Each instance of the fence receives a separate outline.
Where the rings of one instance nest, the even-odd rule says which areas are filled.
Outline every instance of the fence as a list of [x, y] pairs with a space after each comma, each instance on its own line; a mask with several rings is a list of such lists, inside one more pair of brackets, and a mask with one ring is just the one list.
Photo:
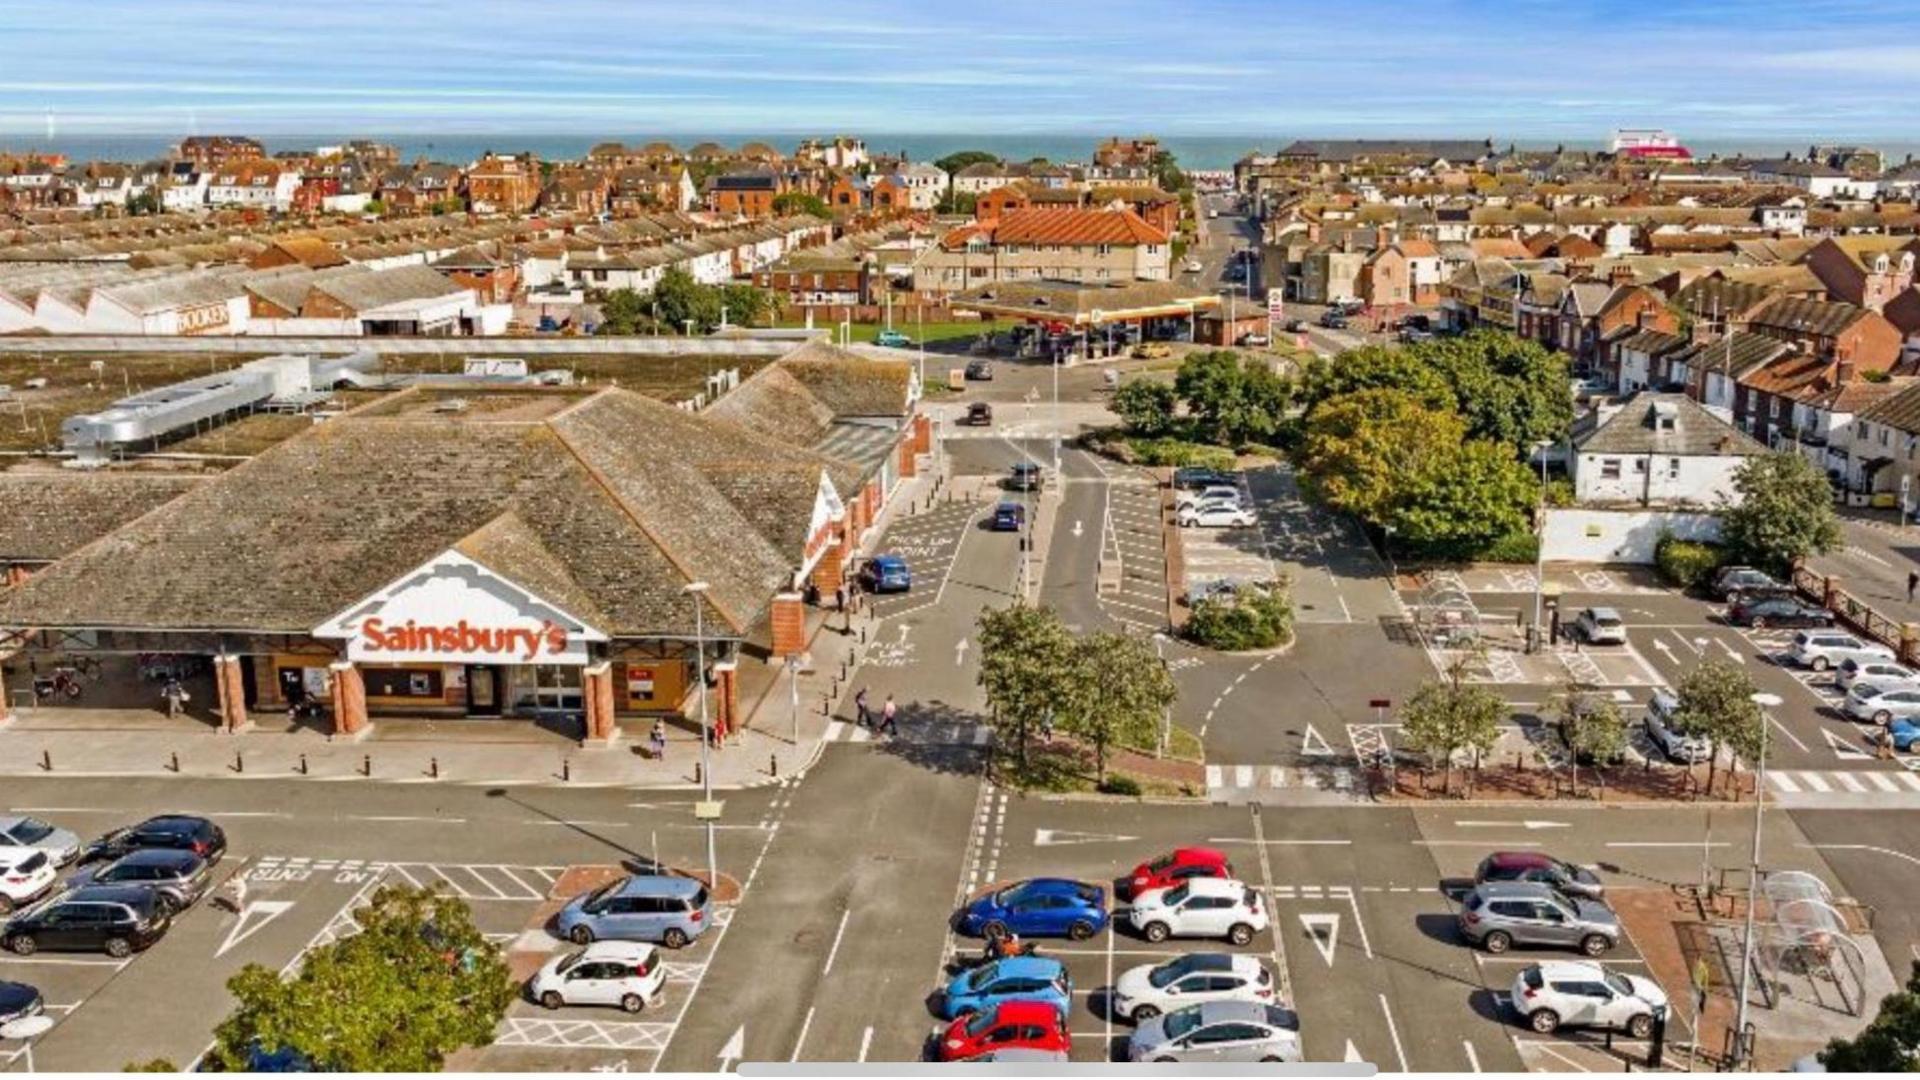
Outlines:
[[1920, 664], [1920, 634], [1909, 631], [1909, 625], [1889, 618], [1840, 588], [1832, 577], [1820, 574], [1800, 565], [1793, 569], [1792, 583], [1797, 590], [1833, 613], [1840, 621], [1861, 634], [1891, 647], [1903, 663]]

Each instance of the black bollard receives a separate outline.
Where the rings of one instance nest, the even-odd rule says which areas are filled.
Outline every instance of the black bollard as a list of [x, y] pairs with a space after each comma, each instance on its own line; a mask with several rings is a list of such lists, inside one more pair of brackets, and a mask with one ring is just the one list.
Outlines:
[[694, 781], [697, 785], [703, 783], [703, 769], [701, 763], [696, 761], [694, 767], [695, 770]]
[[302, 775], [309, 775], [309, 768], [306, 754], [303, 751], [299, 756], [299, 763], [298, 767], [299, 771]]
[[43, 771], [51, 772], [52, 768], [50, 750], [43, 749], [41, 764]]
[[778, 778], [778, 766], [777, 755], [770, 753], [769, 766], [769, 773], [771, 777]]
[[244, 773], [244, 762], [242, 752], [236, 749], [234, 771], [238, 774]]
[[370, 753], [363, 755], [363, 775], [369, 778], [372, 776], [371, 758]]
[[177, 774], [180, 772], [180, 765], [177, 750], [170, 753], [170, 770]]
[[563, 782], [570, 782], [570, 759], [563, 759], [562, 778]]
[[430, 757], [430, 763], [429, 774], [431, 778], [437, 779], [439, 776], [437, 757]]

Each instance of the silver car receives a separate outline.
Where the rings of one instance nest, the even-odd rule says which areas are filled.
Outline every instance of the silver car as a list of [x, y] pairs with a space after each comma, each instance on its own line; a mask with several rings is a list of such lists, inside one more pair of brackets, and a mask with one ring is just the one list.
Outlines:
[[1298, 1062], [1301, 1058], [1299, 1023], [1295, 1012], [1276, 1006], [1244, 1002], [1218, 1001], [1183, 1008], [1140, 1024], [1128, 1040], [1128, 1059], [1133, 1062], [1228, 1063], [1253, 1062]]
[[1569, 896], [1547, 885], [1521, 882], [1483, 882], [1465, 895], [1457, 920], [1463, 937], [1490, 953], [1501, 954], [1516, 944], [1573, 948], [1589, 956], [1599, 956], [1611, 950], [1621, 938], [1621, 926], [1615, 913], [1600, 901]]
[[1589, 644], [1614, 644], [1623, 645], [1627, 643], [1626, 627], [1617, 610], [1610, 607], [1590, 607], [1581, 611], [1575, 621], [1574, 628], [1579, 637]]
[[1868, 683], [1859, 683], [1849, 690], [1843, 704], [1844, 713], [1852, 719], [1871, 722], [1884, 727], [1896, 720], [1920, 721], [1920, 689], [1912, 686], [1884, 686]]
[[1643, 726], [1650, 742], [1671, 761], [1683, 764], [1697, 764], [1706, 762], [1713, 752], [1709, 740], [1681, 732], [1675, 718], [1680, 706], [1679, 698], [1669, 690], [1656, 690], [1649, 700], [1643, 722]]
[[1835, 677], [1836, 685], [1843, 690], [1850, 690], [1857, 685], [1877, 685], [1883, 688], [1910, 688], [1920, 684], [1920, 674], [1896, 662], [1866, 658], [1848, 657], [1837, 666]]
[[68, 865], [78, 858], [81, 848], [81, 840], [75, 833], [30, 816], [0, 816], [0, 847], [27, 847], [42, 851], [58, 866]]

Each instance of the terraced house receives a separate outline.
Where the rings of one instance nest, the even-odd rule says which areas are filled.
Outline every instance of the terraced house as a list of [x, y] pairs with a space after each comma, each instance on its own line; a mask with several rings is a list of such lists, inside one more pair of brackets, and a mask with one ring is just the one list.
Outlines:
[[1018, 209], [988, 221], [974, 222], [951, 231], [924, 251], [914, 265], [914, 286], [922, 295], [944, 295], [995, 282], [1049, 280], [1119, 284], [1140, 280], [1164, 281], [1170, 279], [1171, 237], [1129, 210]]

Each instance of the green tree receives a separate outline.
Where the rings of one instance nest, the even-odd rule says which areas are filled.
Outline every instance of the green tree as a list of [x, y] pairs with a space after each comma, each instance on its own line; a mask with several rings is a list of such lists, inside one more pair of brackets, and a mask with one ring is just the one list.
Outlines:
[[1628, 744], [1627, 725], [1618, 705], [1608, 697], [1603, 697], [1578, 684], [1570, 684], [1557, 703], [1556, 709], [1563, 736], [1572, 754], [1571, 770], [1575, 795], [1579, 793], [1580, 761], [1584, 756], [1594, 762], [1596, 776], [1604, 789], [1604, 769], [1616, 763], [1624, 756]]
[[1685, 675], [1676, 688], [1678, 705], [1672, 721], [1681, 733], [1706, 740], [1710, 748], [1707, 790], [1711, 795], [1717, 777], [1720, 752], [1723, 747], [1750, 760], [1756, 759], [1765, 721], [1761, 708], [1751, 699], [1756, 692], [1754, 683], [1743, 668], [1727, 660], [1709, 659]]
[[1453, 390], [1457, 409], [1467, 421], [1469, 437], [1491, 439], [1521, 454], [1539, 442], [1565, 440], [1573, 420], [1567, 357], [1532, 340], [1502, 332], [1483, 330], [1456, 337], [1434, 339], [1409, 349], [1441, 374]]
[[942, 194], [936, 208], [937, 213], [951, 215], [971, 215], [975, 212], [977, 204], [977, 196], [973, 193], [950, 188]]
[[1156, 184], [1163, 190], [1172, 193], [1184, 192], [1190, 188], [1192, 182], [1179, 167], [1176, 157], [1171, 151], [1161, 150], [1156, 152], [1151, 160], [1149, 167]]
[[1526, 531], [1529, 523], [1529, 510], [1538, 500], [1538, 483], [1533, 474], [1505, 448], [1487, 440], [1473, 439], [1425, 461], [1423, 469], [1401, 477], [1401, 488], [1388, 522], [1407, 543], [1423, 545], [1436, 552], [1468, 556], [1503, 537]]
[[1346, 351], [1333, 358], [1316, 357], [1308, 362], [1295, 379], [1292, 399], [1309, 418], [1317, 406], [1330, 399], [1366, 389], [1392, 389], [1408, 394], [1428, 408], [1452, 411], [1458, 406], [1451, 387], [1443, 375], [1420, 355], [1408, 349], [1382, 345], [1370, 345]]
[[731, 283], [718, 287], [719, 301], [725, 307], [727, 320], [730, 325], [752, 325], [769, 320], [777, 315], [778, 305], [777, 297], [772, 292], [744, 283]]
[[611, 291], [600, 304], [601, 321], [597, 330], [597, 334], [619, 336], [640, 333], [643, 322], [649, 319], [648, 301], [630, 288], [622, 288]]
[[163, 207], [161, 195], [155, 190], [150, 189], [128, 195], [126, 203], [127, 213], [134, 216], [152, 215], [160, 213]]
[[1155, 438], [1168, 434], [1174, 426], [1178, 398], [1174, 386], [1155, 379], [1142, 377], [1123, 383], [1113, 394], [1111, 407], [1131, 433], [1144, 437]]
[[705, 333], [719, 324], [721, 302], [719, 290], [700, 284], [686, 270], [676, 267], [664, 272], [652, 291], [651, 298], [661, 324], [678, 332], [685, 332], [690, 321], [695, 333]]
[[809, 215], [822, 218], [831, 218], [830, 208], [824, 199], [808, 192], [790, 191], [776, 196], [771, 204], [774, 212], [783, 215]]
[[993, 711], [994, 726], [1010, 737], [1020, 764], [1026, 766], [1029, 737], [1050, 716], [1059, 715], [1063, 688], [1074, 671], [1075, 641], [1054, 610], [1018, 602], [1008, 607], [983, 610], [976, 625], [980, 667], [978, 680]]
[[388, 208], [385, 202], [379, 199], [370, 199], [364, 204], [362, 212], [369, 215], [378, 216], [384, 215]]
[[997, 155], [981, 150], [963, 150], [948, 154], [934, 161], [934, 165], [951, 176], [971, 165], [981, 163], [996, 163], [1000, 160]]
[[1465, 426], [1455, 414], [1430, 407], [1411, 394], [1395, 389], [1366, 389], [1327, 400], [1318, 407], [1308, 421], [1297, 460], [1304, 489], [1318, 501], [1376, 524], [1392, 523], [1409, 477], [1429, 475], [1434, 461], [1450, 456], [1462, 442]]
[[170, 1060], [165, 1058], [154, 1058], [144, 1062], [130, 1063], [121, 1068], [123, 1072], [160, 1072], [173, 1073], [182, 1071]]
[[1920, 961], [1916, 961], [1903, 989], [1882, 999], [1878, 1014], [1863, 1031], [1851, 1040], [1834, 1039], [1816, 1056], [1827, 1072], [1864, 1074], [1920, 1071]]
[[255, 1052], [292, 1052], [318, 1071], [379, 1072], [440, 1070], [447, 1055], [463, 1047], [487, 1045], [518, 990], [498, 947], [479, 932], [465, 903], [445, 891], [385, 885], [353, 916], [361, 931], [308, 953], [297, 973], [288, 978], [263, 965], [249, 964], [226, 984], [238, 1005], [216, 1030], [212, 1059], [228, 1071], [244, 1071]]
[[1277, 429], [1280, 414], [1287, 404], [1287, 383], [1262, 361], [1243, 358], [1233, 350], [1215, 350], [1188, 354], [1176, 374], [1175, 391], [1186, 403], [1201, 440], [1233, 448], [1245, 442], [1270, 437]]
[[1833, 506], [1832, 488], [1825, 476], [1806, 457], [1790, 451], [1751, 457], [1733, 473], [1733, 485], [1739, 497], [1721, 513], [1721, 540], [1735, 558], [1778, 574], [1786, 574], [1797, 559], [1836, 550], [1842, 543], [1842, 530]]
[[1400, 714], [1404, 743], [1444, 770], [1443, 791], [1450, 795], [1455, 753], [1470, 750], [1476, 772], [1483, 756], [1491, 752], [1499, 737], [1500, 726], [1509, 713], [1505, 701], [1486, 687], [1470, 683], [1467, 678], [1471, 656], [1460, 656], [1451, 663], [1440, 680], [1426, 683], [1409, 699]]
[[1087, 741], [1094, 748], [1097, 783], [1105, 785], [1108, 753], [1112, 746], [1152, 746], [1166, 709], [1170, 708], [1178, 693], [1172, 678], [1147, 641], [1137, 636], [1101, 631], [1082, 637], [1075, 645], [1071, 672], [1064, 684], [1059, 719], [1064, 730]]

